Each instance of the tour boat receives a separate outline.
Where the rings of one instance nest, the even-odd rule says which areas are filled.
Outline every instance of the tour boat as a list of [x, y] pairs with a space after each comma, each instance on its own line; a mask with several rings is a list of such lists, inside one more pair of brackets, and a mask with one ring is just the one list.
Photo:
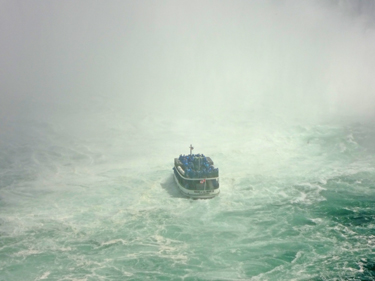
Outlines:
[[190, 155], [181, 155], [177, 158], [174, 159], [174, 177], [179, 188], [182, 194], [188, 197], [196, 199], [206, 199], [215, 197], [220, 193], [219, 184], [219, 172], [218, 168], [215, 168], [212, 159], [201, 154], [192, 154], [193, 147], [190, 145]]

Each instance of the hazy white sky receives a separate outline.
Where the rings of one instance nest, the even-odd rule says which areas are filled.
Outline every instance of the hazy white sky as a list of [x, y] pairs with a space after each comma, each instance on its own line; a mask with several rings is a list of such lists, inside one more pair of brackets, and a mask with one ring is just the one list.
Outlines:
[[217, 110], [241, 108], [247, 110], [267, 108], [285, 115], [292, 111], [296, 114], [316, 114], [347, 111], [372, 113], [374, 109], [375, 39], [371, 18], [374, 6], [371, 1], [335, 1], [258, 1], [0, 1], [0, 63], [1, 67], [0, 86], [1, 118], [26, 114], [48, 119], [59, 110], [80, 111], [110, 110], [138, 114], [147, 112], [169, 111], [175, 113], [189, 105], [192, 109], [181, 111], [186, 114], [208, 108]]

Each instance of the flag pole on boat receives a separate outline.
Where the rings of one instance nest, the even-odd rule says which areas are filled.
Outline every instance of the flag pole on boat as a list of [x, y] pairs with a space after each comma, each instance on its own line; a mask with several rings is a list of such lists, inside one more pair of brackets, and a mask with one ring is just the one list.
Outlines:
[[192, 150], [195, 148], [192, 146], [192, 143], [189, 148], [190, 148], [190, 156], [192, 154]]

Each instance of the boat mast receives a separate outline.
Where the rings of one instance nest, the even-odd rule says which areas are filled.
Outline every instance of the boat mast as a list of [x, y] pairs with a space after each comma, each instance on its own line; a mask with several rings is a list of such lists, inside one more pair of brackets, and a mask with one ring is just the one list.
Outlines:
[[194, 148], [192, 145], [192, 143], [189, 148], [190, 148], [190, 155], [192, 155], [192, 151]]

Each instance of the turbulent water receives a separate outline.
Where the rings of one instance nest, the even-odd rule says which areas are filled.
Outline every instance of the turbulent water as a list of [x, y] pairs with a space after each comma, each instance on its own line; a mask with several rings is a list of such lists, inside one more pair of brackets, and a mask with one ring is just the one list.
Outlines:
[[[369, 124], [335, 125], [303, 125], [259, 127], [234, 114], [229, 121], [212, 123], [210, 131], [198, 126], [205, 121], [177, 120], [154, 116], [142, 117], [136, 122], [102, 122], [98, 128], [101, 134], [80, 134], [53, 123], [30, 121], [18, 133], [14, 129], [16, 125], [9, 122], [2, 127], [0, 191], [0, 280], [283, 280], [373, 280], [375, 276], [375, 186], [374, 127]], [[172, 177], [173, 158], [189, 151], [190, 140], [188, 134], [193, 126], [197, 133], [193, 138], [196, 152], [211, 156], [220, 170], [221, 195], [210, 200], [193, 200], [182, 197]]]
[[[0, 281], [49, 280], [93, 281], [101, 280], [375, 280], [375, 24], [375, 6], [372, 0], [248, 1], [34, 1], [3, 0], [0, 4], [0, 192]], [[181, 195], [174, 181], [172, 170], [175, 156], [189, 153], [190, 143], [195, 147], [194, 153], [202, 153], [212, 158], [220, 174], [220, 196], [209, 200], [191, 200]]]

